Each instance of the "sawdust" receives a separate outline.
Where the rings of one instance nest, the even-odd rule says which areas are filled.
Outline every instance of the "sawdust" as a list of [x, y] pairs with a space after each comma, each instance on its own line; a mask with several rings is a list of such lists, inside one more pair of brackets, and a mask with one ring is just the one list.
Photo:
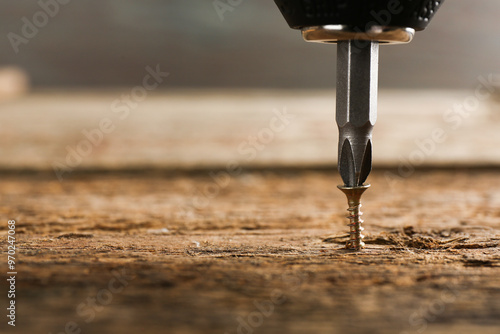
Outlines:
[[[365, 244], [376, 245], [389, 245], [398, 247], [404, 249], [404, 248], [425, 249], [429, 250], [434, 249], [473, 249], [492, 248], [497, 247], [500, 243], [490, 241], [490, 239], [479, 242], [468, 242], [469, 237], [464, 235], [465, 229], [461, 228], [455, 228], [438, 231], [430, 230], [417, 230], [412, 226], [405, 226], [402, 231], [397, 230], [389, 232], [383, 232], [366, 236], [364, 240]], [[345, 244], [349, 238], [349, 234], [343, 234], [338, 236], [334, 236], [323, 239], [323, 242], [330, 243]]]

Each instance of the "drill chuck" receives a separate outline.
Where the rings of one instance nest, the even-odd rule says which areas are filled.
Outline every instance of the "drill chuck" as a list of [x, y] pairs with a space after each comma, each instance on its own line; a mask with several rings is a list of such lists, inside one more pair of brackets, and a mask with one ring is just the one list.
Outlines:
[[274, 0], [290, 27], [294, 29], [302, 29], [307, 27], [331, 25], [343, 25], [348, 26], [355, 30], [365, 31], [369, 31], [372, 26], [397, 27], [411, 28], [418, 31], [425, 29], [436, 12], [445, 0]]

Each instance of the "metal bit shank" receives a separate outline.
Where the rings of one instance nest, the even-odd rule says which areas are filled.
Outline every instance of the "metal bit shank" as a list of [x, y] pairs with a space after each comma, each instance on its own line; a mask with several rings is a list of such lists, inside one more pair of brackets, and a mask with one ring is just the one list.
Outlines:
[[338, 42], [337, 71], [337, 95], [336, 118], [339, 130], [339, 146], [338, 169], [346, 187], [357, 187], [362, 185], [366, 180], [371, 170], [372, 156], [372, 130], [377, 118], [378, 55], [379, 49], [379, 43], [374, 41], [349, 40]]

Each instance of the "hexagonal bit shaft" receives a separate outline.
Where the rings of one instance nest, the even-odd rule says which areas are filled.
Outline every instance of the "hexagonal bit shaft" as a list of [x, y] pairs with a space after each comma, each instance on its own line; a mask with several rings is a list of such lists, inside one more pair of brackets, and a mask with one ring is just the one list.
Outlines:
[[355, 40], [343, 41], [338, 43], [337, 70], [337, 95], [336, 118], [339, 130], [339, 147], [338, 168], [343, 181], [346, 187], [357, 187], [362, 185], [366, 180], [371, 170], [372, 156], [372, 132], [377, 116], [378, 57], [379, 43]]

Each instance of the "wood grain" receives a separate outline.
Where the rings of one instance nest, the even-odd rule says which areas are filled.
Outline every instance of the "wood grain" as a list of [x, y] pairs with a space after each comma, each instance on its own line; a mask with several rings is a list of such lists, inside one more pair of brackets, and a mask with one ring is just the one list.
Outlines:
[[[491, 333], [498, 333], [500, 322], [500, 175], [498, 170], [469, 170], [417, 171], [410, 177], [388, 182], [391, 170], [376, 170], [370, 179], [373, 186], [364, 196], [364, 205], [367, 248], [359, 254], [342, 250], [346, 232], [345, 199], [335, 187], [340, 177], [332, 171], [269, 170], [265, 171], [247, 171], [231, 177], [226, 186], [216, 186], [208, 170], [200, 172], [77, 173], [61, 184], [50, 173], [24, 174], [3, 173], [0, 191], [2, 217], [17, 220], [19, 255], [18, 333], [61, 333], [71, 320], [86, 333]], [[117, 275], [127, 284], [119, 292], [109, 293]], [[211, 189], [213, 196], [204, 202], [202, 192]], [[88, 298], [96, 300], [94, 307], [88, 306]]]

